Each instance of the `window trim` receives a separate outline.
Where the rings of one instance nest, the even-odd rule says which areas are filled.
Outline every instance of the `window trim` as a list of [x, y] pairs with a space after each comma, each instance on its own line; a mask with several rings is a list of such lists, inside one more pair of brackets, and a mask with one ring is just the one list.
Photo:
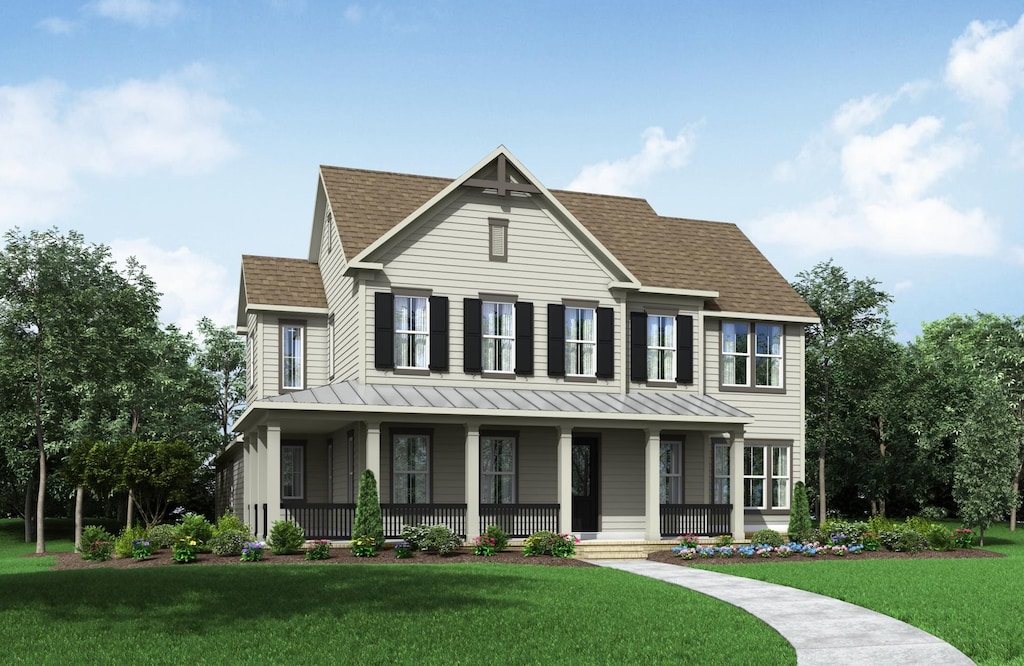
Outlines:
[[[494, 504], [495, 502], [485, 500], [483, 493], [485, 476], [506, 476], [512, 478], [512, 494], [511, 501], [507, 504], [516, 504], [519, 497], [519, 490], [518, 486], [519, 476], [519, 439], [518, 432], [512, 431], [481, 431], [479, 435], [480, 441], [480, 504]], [[509, 472], [485, 472], [483, 451], [484, 439], [511, 439], [513, 448], [512, 455], [512, 465], [513, 469]], [[486, 499], [492, 500], [493, 496]]]
[[[514, 299], [503, 299], [481, 295], [481, 374], [486, 377], [515, 377], [516, 355], [516, 308]], [[506, 335], [486, 334], [487, 305], [502, 306], [507, 306], [511, 313], [511, 322], [510, 329]], [[487, 364], [487, 343], [492, 340], [511, 340], [510, 368], [506, 369], [488, 369]], [[500, 357], [496, 354], [495, 359]]]
[[[566, 332], [564, 340], [565, 348], [565, 379], [596, 379], [597, 374], [597, 348], [598, 344], [597, 325], [597, 305], [572, 304], [566, 303], [564, 307], [564, 319], [561, 325]], [[581, 311], [590, 311], [592, 321], [592, 340], [570, 338], [568, 329], [570, 310]], [[592, 351], [589, 372], [581, 373], [571, 371], [570, 364], [571, 355], [570, 350], [572, 345], [580, 346], [589, 345]]]
[[[757, 439], [744, 442], [744, 448], [763, 448], [764, 452], [762, 467], [763, 475], [748, 475], [744, 472], [744, 479], [751, 478], [761, 478], [764, 482], [764, 488], [762, 494], [762, 507], [746, 506], [745, 488], [744, 484], [744, 512], [762, 515], [788, 515], [792, 502], [793, 474], [793, 442], [789, 440], [773, 440]], [[786, 479], [788, 488], [785, 495], [786, 501], [785, 507], [772, 507], [772, 483], [773, 479]], [[787, 463], [786, 476], [775, 477], [772, 468], [772, 454], [774, 449], [785, 449], [787, 453]]]
[[[508, 258], [508, 234], [509, 220], [501, 218], [488, 218], [488, 261], [507, 262]], [[501, 248], [501, 253], [497, 255], [494, 251], [496, 240], [500, 240]], [[496, 237], [500, 230], [500, 238]]]
[[[718, 333], [719, 345], [719, 390], [725, 392], [748, 392], [782, 394], [787, 392], [785, 377], [786, 369], [786, 324], [781, 322], [762, 320], [730, 320], [720, 320]], [[756, 350], [757, 326], [771, 326], [780, 328], [780, 355], [757, 355]], [[756, 367], [758, 358], [778, 358], [780, 365], [780, 386], [756, 385]], [[725, 352], [725, 336], [726, 324], [741, 324], [747, 326], [747, 350], [745, 354]], [[724, 360], [727, 355], [745, 359], [747, 382], [743, 384], [730, 384], [725, 381], [725, 365]]]
[[[394, 292], [391, 316], [394, 325], [392, 333], [394, 354], [394, 368], [395, 372], [418, 373], [430, 373], [430, 331], [431, 327], [430, 310], [430, 294], [424, 293]], [[421, 331], [413, 329], [398, 329], [396, 318], [400, 299], [419, 299], [424, 301], [424, 329]], [[424, 339], [424, 353], [423, 364], [407, 366], [399, 364], [400, 355], [399, 351], [400, 347], [398, 339], [399, 335], [422, 335]]]
[[[392, 429], [390, 433], [391, 454], [390, 458], [391, 496], [393, 504], [421, 504], [417, 502], [409, 502], [408, 498], [400, 499], [397, 495], [397, 479], [400, 474], [426, 474], [426, 500], [423, 504], [430, 504], [433, 499], [433, 431], [429, 429]], [[418, 437], [425, 437], [427, 446], [426, 471], [406, 470], [399, 470], [396, 464], [396, 439], [403, 436]]]
[[[659, 498], [662, 504], [683, 504], [685, 496], [684, 482], [685, 466], [684, 462], [685, 450], [685, 435], [662, 435], [659, 444]], [[672, 447], [670, 464], [674, 471], [665, 472], [661, 465], [661, 453], [666, 445]], [[677, 482], [673, 485], [669, 483], [669, 501], [664, 501], [665, 497], [664, 489], [666, 482], [673, 479]]]
[[[726, 439], [714, 438], [712, 442], [711, 474], [712, 478], [711, 491], [711, 504], [730, 504], [732, 492], [731, 485], [731, 459], [730, 455], [732, 443]], [[716, 463], [721, 455], [725, 462], [725, 474], [719, 474]], [[723, 501], [716, 501], [716, 497], [721, 497]], [[721, 495], [719, 490], [721, 487]]]
[[[647, 385], [665, 387], [675, 387], [678, 367], [677, 351], [677, 313], [667, 314], [654, 311], [648, 311], [646, 321], [646, 346], [647, 354], [646, 358], [647, 378]], [[652, 351], [669, 352], [669, 372], [667, 377], [650, 377], [650, 355]], [[651, 335], [651, 318], [670, 321], [670, 332], [667, 338], [670, 346], [660, 346], [652, 344]], [[664, 361], [658, 367], [663, 369]]]
[[[281, 500], [303, 500], [305, 497], [305, 455], [306, 443], [303, 441], [288, 441], [282, 443], [280, 449], [280, 464], [281, 468], [280, 479]], [[297, 474], [298, 478], [298, 494], [286, 495], [285, 488], [284, 457], [286, 451], [298, 451], [298, 470], [292, 474]], [[293, 477], [293, 484], [295, 480]]]
[[[279, 365], [279, 392], [303, 390], [306, 386], [307, 348], [307, 336], [308, 326], [306, 320], [297, 320], [279, 319], [278, 323], [280, 360]], [[299, 381], [297, 386], [285, 386], [285, 328], [296, 328], [300, 330], [301, 357], [297, 359], [300, 367], [298, 373]], [[293, 355], [287, 358], [294, 358]]]

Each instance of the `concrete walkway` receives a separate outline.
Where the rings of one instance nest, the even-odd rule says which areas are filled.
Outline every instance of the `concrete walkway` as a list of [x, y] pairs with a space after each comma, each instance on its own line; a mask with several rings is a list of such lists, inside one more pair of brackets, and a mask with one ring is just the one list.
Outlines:
[[975, 663], [957, 649], [932, 635], [905, 623], [868, 609], [820, 595], [779, 585], [676, 565], [640, 560], [590, 560], [592, 564], [617, 569], [679, 585], [721, 600], [745, 610], [775, 629], [795, 648], [799, 666], [876, 663], [966, 665]]

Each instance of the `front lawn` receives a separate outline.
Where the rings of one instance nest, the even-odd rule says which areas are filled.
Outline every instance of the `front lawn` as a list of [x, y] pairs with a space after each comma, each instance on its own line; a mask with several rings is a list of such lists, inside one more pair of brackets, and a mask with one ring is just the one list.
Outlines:
[[986, 549], [1004, 553], [1004, 558], [913, 560], [859, 560], [852, 558], [794, 563], [778, 561], [760, 563], [755, 566], [733, 565], [699, 567], [816, 592], [875, 610], [918, 627], [949, 642], [981, 665], [1024, 664], [1024, 552], [1024, 529], [1011, 533], [1005, 524], [985, 532]]
[[[302, 662], [451, 664], [486, 663], [533, 664], [555, 662], [578, 664], [670, 663], [694, 661], [711, 664], [760, 663], [795, 664], [795, 651], [776, 632], [743, 611], [685, 589], [609, 569], [513, 565], [327, 566], [253, 564], [233, 566], [180, 565], [148, 568], [38, 571], [0, 576], [0, 637], [5, 663], [127, 662], [162, 663]], [[14, 556], [8, 533], [0, 524], [0, 541], [9, 543], [0, 553], [0, 573]]]

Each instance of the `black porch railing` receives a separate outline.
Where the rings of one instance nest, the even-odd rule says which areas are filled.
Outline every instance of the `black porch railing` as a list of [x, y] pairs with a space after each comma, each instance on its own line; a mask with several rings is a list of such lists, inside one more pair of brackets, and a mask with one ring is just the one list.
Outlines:
[[351, 539], [355, 512], [355, 504], [323, 504], [285, 503], [282, 507], [284, 514], [284, 519], [293, 521], [303, 528], [307, 539]]
[[483, 533], [489, 525], [499, 525], [511, 538], [524, 538], [537, 531], [545, 530], [558, 533], [559, 504], [481, 504], [480, 509], [480, 532]]
[[660, 504], [660, 530], [662, 536], [681, 536], [687, 534], [692, 534], [696, 536], [716, 536], [731, 533], [730, 521], [732, 505], [724, 504]]
[[455, 534], [465, 538], [466, 534], [466, 504], [382, 504], [381, 508], [385, 535], [388, 539], [400, 537], [402, 526], [407, 525], [434, 524], [443, 524], [450, 528]]
[[[355, 504], [330, 504], [284, 503], [282, 507], [285, 519], [294, 521], [303, 528], [307, 539], [352, 539], [355, 511]], [[403, 525], [444, 524], [459, 536], [466, 537], [466, 504], [382, 504], [381, 509], [385, 538], [399, 538]]]

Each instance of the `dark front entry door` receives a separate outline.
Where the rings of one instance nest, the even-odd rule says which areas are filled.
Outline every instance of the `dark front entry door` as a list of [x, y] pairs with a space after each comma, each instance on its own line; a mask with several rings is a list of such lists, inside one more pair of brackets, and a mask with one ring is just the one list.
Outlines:
[[577, 532], [598, 532], [599, 507], [598, 502], [598, 439], [592, 436], [575, 436], [572, 445], [572, 531]]

